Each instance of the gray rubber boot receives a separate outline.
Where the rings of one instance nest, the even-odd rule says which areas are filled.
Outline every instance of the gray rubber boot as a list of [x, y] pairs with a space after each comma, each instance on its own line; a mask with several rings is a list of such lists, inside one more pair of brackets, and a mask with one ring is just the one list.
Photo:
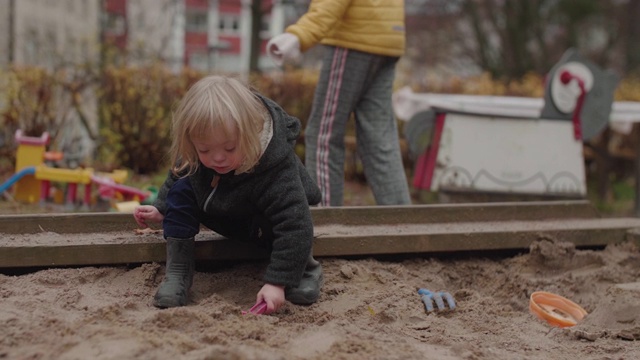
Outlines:
[[189, 291], [192, 284], [195, 264], [194, 256], [195, 238], [181, 239], [168, 237], [166, 241], [167, 256], [165, 277], [159, 287], [154, 297], [154, 306], [161, 308], [168, 308], [172, 307], [183, 306], [187, 304]]
[[323, 276], [321, 264], [310, 255], [300, 283], [298, 287], [285, 289], [285, 298], [292, 303], [300, 305], [309, 305], [315, 303], [318, 299], [320, 294], [320, 290], [323, 284]]

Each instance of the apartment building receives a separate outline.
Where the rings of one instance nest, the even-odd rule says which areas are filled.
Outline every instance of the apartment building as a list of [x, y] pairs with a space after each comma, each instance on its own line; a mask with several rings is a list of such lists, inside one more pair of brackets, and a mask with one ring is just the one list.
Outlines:
[[[124, 51], [127, 63], [136, 63], [161, 60], [177, 70], [185, 65], [202, 71], [245, 72], [249, 69], [251, 26], [252, 21], [251, 8], [252, 0], [105, 0], [105, 40]], [[259, 63], [261, 67], [274, 66], [266, 57], [264, 49], [270, 36], [283, 30], [285, 7], [281, 0], [267, 0], [262, 2], [263, 14], [261, 32], [261, 48]]]
[[2, 0], [0, 4], [0, 50], [3, 55], [0, 59], [0, 65], [6, 66], [11, 63], [21, 65], [35, 65], [47, 68], [53, 68], [72, 63], [83, 63], [89, 61], [97, 61], [99, 52], [99, 10], [100, 0], [62, 0], [58, 1], [36, 0]]
[[[123, 51], [123, 60], [129, 64], [137, 64], [160, 61], [179, 71], [183, 65], [206, 71], [243, 72], [248, 71], [249, 65], [252, 14], [251, 10], [252, 0], [7, 0], [0, 0], [0, 66], [11, 64], [40, 66], [52, 68], [67, 64], [94, 62], [99, 61], [101, 41], [107, 41]], [[264, 47], [271, 36], [283, 31], [285, 9], [284, 0], [262, 0], [261, 50], [259, 60], [260, 67], [267, 68], [273, 66], [266, 56]]]
[[[9, 65], [41, 67], [52, 70], [68, 66], [75, 71], [77, 64], [99, 64], [104, 44], [109, 44], [120, 50], [117, 60], [130, 65], [137, 65], [160, 61], [177, 71], [186, 66], [205, 71], [245, 73], [249, 67], [251, 28], [252, 19], [251, 10], [252, 0], [6, 0], [0, 0], [0, 69]], [[60, 116], [60, 124], [64, 124], [56, 140], [58, 149], [66, 149], [66, 156], [80, 157], [89, 156], [95, 146], [88, 131], [97, 132], [97, 103], [93, 88], [85, 88], [82, 95], [82, 111], [87, 123], [82, 123], [70, 104], [69, 94], [63, 92], [59, 100], [65, 102], [60, 108], [70, 109]], [[272, 35], [283, 31], [284, 0], [263, 0], [263, 19], [261, 31], [261, 54], [258, 65], [264, 68], [274, 66], [264, 52], [265, 44]], [[3, 100], [0, 95], [0, 109]]]

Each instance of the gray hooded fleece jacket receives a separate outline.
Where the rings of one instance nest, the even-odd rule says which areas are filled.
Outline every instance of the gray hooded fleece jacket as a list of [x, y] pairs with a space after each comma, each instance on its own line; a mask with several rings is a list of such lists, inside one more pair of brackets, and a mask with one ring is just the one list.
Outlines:
[[[251, 172], [239, 174], [220, 174], [200, 164], [199, 170], [188, 178], [199, 208], [194, 210], [194, 216], [211, 229], [231, 239], [246, 240], [255, 240], [259, 232], [269, 234], [271, 249], [270, 261], [263, 280], [267, 283], [294, 287], [298, 285], [311, 251], [313, 239], [313, 226], [309, 205], [315, 205], [320, 202], [321, 196], [319, 188], [309, 175], [294, 150], [295, 141], [299, 135], [301, 126], [300, 121], [287, 113], [274, 102], [258, 94], [271, 116], [273, 123], [273, 135], [258, 163]], [[177, 222], [167, 220], [171, 215], [170, 207], [174, 206], [167, 201], [169, 191], [179, 178], [170, 173], [160, 190], [154, 206], [165, 216], [164, 226], [166, 235], [168, 224]], [[215, 188], [210, 185], [215, 175], [220, 177]]]

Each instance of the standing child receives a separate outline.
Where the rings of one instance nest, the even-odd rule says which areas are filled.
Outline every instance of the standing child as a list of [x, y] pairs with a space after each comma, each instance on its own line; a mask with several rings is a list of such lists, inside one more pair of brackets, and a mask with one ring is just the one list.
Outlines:
[[352, 113], [355, 115], [356, 127], [357, 151], [363, 164], [364, 173], [378, 205], [407, 205], [412, 203], [401, 155], [397, 125], [392, 108], [392, 92], [396, 63], [405, 50], [404, 0], [312, 0], [306, 13], [283, 33], [272, 38], [267, 45], [267, 53], [279, 64], [295, 58], [318, 43], [325, 45], [322, 67], [314, 98], [311, 114], [305, 130], [306, 168], [322, 190], [322, 206], [342, 206], [343, 200], [345, 148], [344, 141], [346, 125]]
[[309, 206], [320, 203], [320, 193], [316, 184], [312, 181], [293, 149], [300, 130], [300, 120], [287, 114], [274, 102], [251, 90], [236, 79], [210, 75], [193, 85], [179, 104], [173, 117], [171, 156], [173, 167], [161, 189], [154, 205], [140, 206], [135, 209], [134, 218], [141, 227], [147, 227], [149, 222], [162, 222], [167, 251], [166, 274], [154, 298], [154, 305], [163, 308], [187, 305], [194, 272], [194, 238], [201, 224], [232, 240], [245, 240], [268, 246], [271, 250], [270, 261], [264, 276], [265, 283], [257, 294], [257, 302], [265, 301], [267, 305], [266, 313], [272, 313], [282, 306], [286, 300], [298, 304], [310, 304], [317, 301], [322, 283], [322, 268], [312, 255], [313, 226]]

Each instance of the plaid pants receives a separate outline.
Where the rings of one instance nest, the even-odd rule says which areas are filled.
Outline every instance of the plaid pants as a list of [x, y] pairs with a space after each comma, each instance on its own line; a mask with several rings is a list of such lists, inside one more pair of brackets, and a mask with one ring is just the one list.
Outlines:
[[393, 112], [391, 98], [396, 65], [398, 58], [371, 54], [338, 47], [327, 46], [325, 52], [319, 80], [315, 92], [312, 111], [305, 130], [305, 142], [306, 152], [305, 165], [312, 178], [315, 179], [322, 192], [321, 206], [343, 206], [345, 148], [344, 144], [345, 128], [352, 112], [355, 116], [356, 128], [357, 152], [363, 164], [364, 173], [378, 205], [400, 205], [411, 204], [407, 180], [402, 161], [397, 126]]

